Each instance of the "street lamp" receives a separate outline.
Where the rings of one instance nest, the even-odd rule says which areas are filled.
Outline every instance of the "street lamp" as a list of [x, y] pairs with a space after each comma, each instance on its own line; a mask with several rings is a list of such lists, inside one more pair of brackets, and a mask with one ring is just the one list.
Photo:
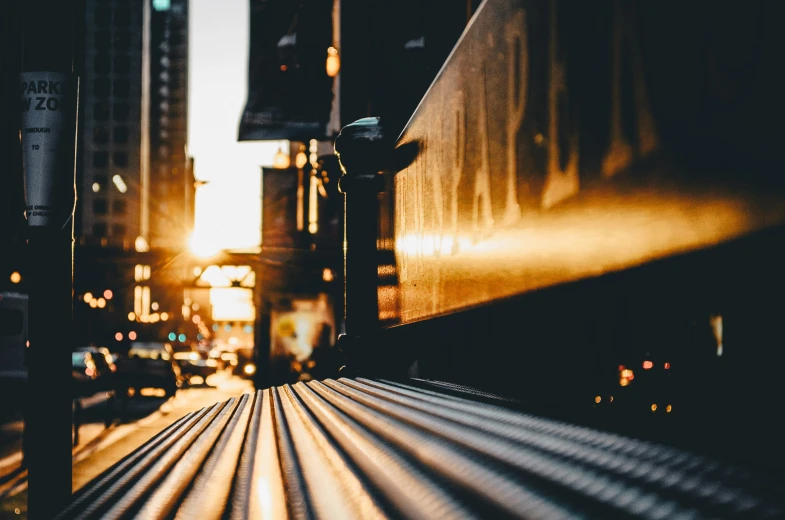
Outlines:
[[282, 151], [282, 148], [279, 147], [278, 150], [274, 156], [273, 161], [273, 167], [277, 169], [287, 169], [290, 165], [290, 161], [289, 156]]
[[326, 62], [326, 72], [329, 77], [336, 77], [340, 69], [340, 59], [338, 51], [335, 47], [328, 47], [328, 54]]

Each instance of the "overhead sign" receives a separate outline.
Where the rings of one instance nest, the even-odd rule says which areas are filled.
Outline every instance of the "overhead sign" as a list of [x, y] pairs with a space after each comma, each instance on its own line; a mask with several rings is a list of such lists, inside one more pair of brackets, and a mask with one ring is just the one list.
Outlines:
[[329, 48], [332, 44], [332, 30], [333, 2], [321, 0], [306, 0], [298, 2], [287, 0], [251, 0], [248, 94], [246, 105], [241, 118], [238, 137], [239, 141], [285, 139], [301, 141], [326, 138], [333, 97], [333, 79], [327, 75], [325, 66]]
[[74, 85], [69, 74], [52, 72], [25, 72], [20, 75], [21, 113], [21, 137], [25, 186], [26, 214], [29, 225], [37, 227], [62, 226], [67, 222], [73, 212], [74, 196], [74, 127], [73, 110], [75, 99]]

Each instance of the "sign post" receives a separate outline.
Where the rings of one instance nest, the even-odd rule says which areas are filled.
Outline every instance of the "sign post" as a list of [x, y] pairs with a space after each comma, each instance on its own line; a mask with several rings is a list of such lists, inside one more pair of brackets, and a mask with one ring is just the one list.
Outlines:
[[28, 390], [26, 398], [25, 449], [29, 489], [28, 500], [29, 518], [34, 520], [51, 518], [69, 502], [72, 490], [71, 467], [72, 422], [71, 375], [73, 274], [73, 219], [75, 200], [75, 145], [78, 90], [74, 64], [79, 1], [74, 0], [29, 0], [24, 5], [23, 53], [20, 80], [21, 119], [20, 123], [31, 278], [29, 301]]

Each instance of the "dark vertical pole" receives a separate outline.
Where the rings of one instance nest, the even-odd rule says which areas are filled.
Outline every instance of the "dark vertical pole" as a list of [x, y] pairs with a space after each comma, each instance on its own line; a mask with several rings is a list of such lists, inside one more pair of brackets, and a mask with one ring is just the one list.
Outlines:
[[[29, 303], [29, 380], [27, 425], [28, 503], [29, 517], [34, 520], [51, 518], [69, 502], [71, 493], [71, 380], [73, 257], [74, 157], [75, 118], [77, 101], [76, 80], [58, 90], [68, 93], [59, 98], [66, 123], [58, 141], [56, 159], [39, 163], [40, 169], [34, 173], [49, 190], [56, 190], [47, 220], [35, 221], [30, 193], [38, 181], [26, 171], [28, 241], [31, 272]], [[24, 24], [22, 69], [24, 73], [61, 73], [75, 79], [75, 48], [79, 0], [27, 0], [24, 4]], [[42, 79], [35, 84], [36, 98], [47, 98], [53, 87]], [[32, 136], [26, 137], [29, 130], [22, 125], [22, 147], [32, 147]], [[25, 170], [33, 170], [31, 156], [26, 155]], [[53, 180], [47, 184], [42, 179], [46, 176]], [[47, 109], [54, 110], [55, 105], [52, 101]]]
[[[258, 318], [255, 327], [255, 337], [254, 362], [256, 366], [256, 371], [254, 375], [254, 385], [257, 390], [267, 388], [271, 386], [270, 350], [271, 305], [263, 293], [257, 300], [259, 302], [256, 312]], [[265, 270], [261, 269], [257, 274], [257, 284], [261, 284], [261, 278]]]
[[344, 231], [344, 302], [345, 334], [339, 338], [339, 346], [345, 354], [349, 372], [367, 368], [372, 364], [371, 356], [372, 350], [362, 345], [362, 341], [378, 329], [378, 267], [377, 254], [378, 194], [382, 186], [382, 177], [380, 173], [391, 150], [390, 141], [383, 132], [379, 118], [363, 118], [343, 128], [335, 141], [335, 152], [339, 159], [344, 173], [339, 182], [339, 189], [345, 196]]

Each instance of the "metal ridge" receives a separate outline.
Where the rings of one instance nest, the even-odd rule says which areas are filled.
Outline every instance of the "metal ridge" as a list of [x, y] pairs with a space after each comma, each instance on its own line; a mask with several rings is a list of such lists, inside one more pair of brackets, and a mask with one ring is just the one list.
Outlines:
[[303, 518], [719, 518], [782, 518], [785, 510], [765, 475], [678, 449], [530, 415], [503, 405], [506, 400], [458, 386], [415, 380], [402, 382], [342, 378], [280, 386], [237, 397], [186, 415], [81, 489], [57, 519], [164, 518], [190, 519]]

